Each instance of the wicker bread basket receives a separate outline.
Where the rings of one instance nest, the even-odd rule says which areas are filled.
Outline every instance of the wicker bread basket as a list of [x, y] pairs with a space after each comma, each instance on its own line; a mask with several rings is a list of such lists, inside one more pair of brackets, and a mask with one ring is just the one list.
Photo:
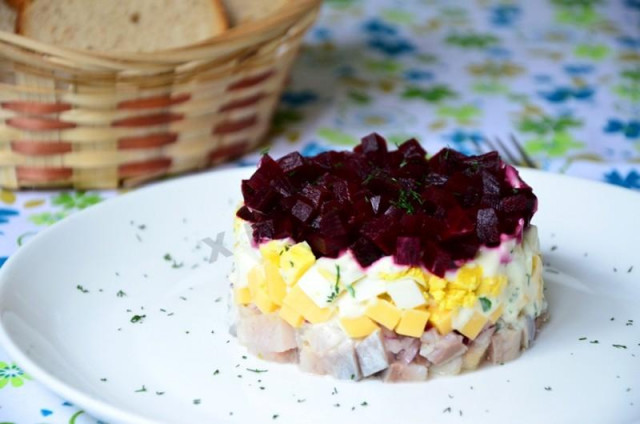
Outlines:
[[166, 175], [173, 175], [205, 167], [240, 155], [256, 147], [266, 133], [289, 71], [298, 51], [304, 34], [315, 19], [321, 0], [290, 0], [277, 13], [261, 20], [241, 25], [205, 42], [183, 48], [151, 53], [110, 53], [72, 50], [42, 43], [14, 34], [0, 31], [0, 185], [5, 188], [22, 188], [72, 186], [80, 189], [130, 186]]

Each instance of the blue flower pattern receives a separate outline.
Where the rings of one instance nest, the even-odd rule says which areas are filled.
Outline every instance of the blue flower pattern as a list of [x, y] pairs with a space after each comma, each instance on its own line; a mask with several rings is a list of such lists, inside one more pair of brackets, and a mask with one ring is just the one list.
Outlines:
[[592, 87], [581, 87], [577, 88], [571, 87], [558, 87], [548, 91], [539, 91], [538, 94], [549, 102], [556, 103], [562, 103], [572, 99], [583, 101], [592, 99], [595, 93], [595, 89]]
[[610, 133], [614, 134], [618, 133], [623, 134], [625, 138], [633, 140], [640, 138], [640, 120], [636, 121], [637, 120], [626, 121], [613, 118], [609, 120], [604, 128], [604, 133]]
[[316, 101], [318, 99], [318, 95], [314, 92], [309, 90], [293, 91], [288, 90], [282, 95], [281, 100], [282, 103], [292, 107], [301, 106], [305, 106]]
[[373, 49], [387, 56], [394, 57], [414, 52], [416, 49], [413, 43], [407, 39], [400, 36], [397, 27], [378, 19], [371, 19], [362, 26], [368, 38], [367, 45]]
[[470, 155], [478, 153], [477, 147], [483, 145], [485, 137], [482, 133], [471, 131], [471, 132], [460, 129], [456, 129], [454, 132], [445, 135], [444, 138], [451, 147], [465, 154]]
[[520, 16], [521, 12], [521, 8], [515, 5], [503, 4], [492, 7], [490, 15], [491, 17], [490, 19], [492, 24], [497, 27], [508, 27], [514, 25], [517, 21]]
[[[9, 222], [10, 218], [14, 217], [18, 215], [19, 215], [19, 211], [14, 209], [4, 208], [0, 208], [0, 224], [5, 224]], [[4, 232], [0, 231], [0, 235], [4, 234], [2, 233]]]
[[630, 171], [625, 175], [617, 170], [612, 170], [604, 175], [604, 180], [609, 183], [626, 188], [633, 189], [640, 189], [640, 173], [634, 170]]

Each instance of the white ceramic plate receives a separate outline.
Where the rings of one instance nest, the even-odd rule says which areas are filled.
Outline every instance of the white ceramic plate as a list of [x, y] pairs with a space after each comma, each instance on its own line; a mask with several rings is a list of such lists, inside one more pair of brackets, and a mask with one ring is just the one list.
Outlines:
[[249, 356], [228, 333], [226, 314], [230, 258], [222, 256], [209, 264], [211, 250], [200, 240], [225, 233], [224, 246], [231, 249], [231, 219], [239, 198], [240, 180], [251, 172], [247, 168], [184, 178], [127, 194], [75, 215], [37, 236], [8, 260], [0, 276], [0, 340], [5, 348], [33, 377], [96, 417], [111, 422], [195, 422], [290, 423], [365, 422], [369, 423], [416, 422], [623, 423], [640, 418], [640, 217], [640, 196], [636, 193], [585, 181], [530, 171], [521, 172], [540, 198], [540, 209], [536, 217], [546, 263], [547, 294], [552, 318], [532, 348], [515, 361], [501, 366], [487, 366], [477, 372], [415, 384], [386, 385], [377, 381], [345, 382], [301, 373], [294, 365], [275, 365]]

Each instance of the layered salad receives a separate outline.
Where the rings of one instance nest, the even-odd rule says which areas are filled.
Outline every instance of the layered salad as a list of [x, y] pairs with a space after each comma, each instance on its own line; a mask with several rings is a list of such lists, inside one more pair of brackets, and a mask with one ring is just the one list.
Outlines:
[[254, 354], [268, 360], [297, 363], [304, 371], [352, 380], [373, 377], [392, 382], [425, 380], [433, 376], [456, 374], [479, 367], [483, 362], [504, 363], [514, 359], [530, 346], [547, 314], [537, 230], [530, 222], [537, 208], [537, 198], [515, 169], [504, 163], [496, 152], [469, 157], [447, 148], [430, 157], [416, 140], [411, 139], [391, 149], [380, 135], [367, 135], [353, 151], [331, 151], [307, 158], [295, 152], [276, 160], [265, 154], [250, 179], [242, 181], [243, 202], [235, 217], [234, 269], [231, 278], [235, 309], [233, 329], [240, 343]]

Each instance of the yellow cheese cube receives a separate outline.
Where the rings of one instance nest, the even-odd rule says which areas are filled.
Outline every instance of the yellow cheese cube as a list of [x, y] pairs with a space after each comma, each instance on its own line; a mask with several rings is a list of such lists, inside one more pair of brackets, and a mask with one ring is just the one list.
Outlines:
[[482, 329], [488, 320], [489, 319], [477, 311], [473, 311], [470, 319], [460, 328], [456, 328], [460, 333], [464, 335], [470, 339], [475, 339]]
[[248, 278], [248, 287], [252, 298], [255, 298], [259, 290], [266, 290], [266, 283], [265, 278], [264, 271], [263, 267], [259, 266], [255, 266], [249, 271]]
[[367, 308], [365, 312], [366, 316], [390, 330], [394, 329], [401, 317], [401, 313], [399, 309], [389, 301], [381, 299], [375, 299]]
[[248, 287], [241, 287], [239, 288], [234, 288], [234, 298], [235, 304], [241, 305], [245, 305], [251, 303], [251, 299], [252, 300], [250, 291]]
[[283, 305], [279, 312], [279, 316], [293, 327], [296, 328], [300, 327], [303, 324], [304, 320], [303, 316], [288, 306]]
[[265, 262], [266, 291], [271, 301], [278, 305], [282, 305], [282, 302], [286, 294], [286, 285], [277, 267], [271, 262]]
[[354, 318], [341, 318], [340, 323], [342, 327], [349, 336], [353, 338], [362, 338], [367, 336], [374, 332], [378, 327], [371, 319], [365, 316]]
[[260, 244], [259, 249], [262, 256], [265, 260], [274, 264], [278, 265], [280, 261], [280, 257], [285, 251], [289, 245], [286, 241], [282, 240], [272, 240], [265, 243]]
[[539, 272], [543, 271], [543, 266], [542, 259], [540, 255], [533, 255], [532, 260], [532, 267], [531, 274], [534, 275]]
[[266, 314], [272, 312], [277, 309], [277, 305], [272, 301], [268, 294], [265, 276], [264, 268], [260, 266], [256, 266], [248, 273], [248, 289], [251, 297], [254, 303], [260, 310], [262, 312]]
[[285, 281], [288, 285], [292, 285], [296, 283], [305, 272], [314, 264], [316, 259], [312, 252], [310, 247], [305, 241], [294, 245], [287, 250], [284, 251], [280, 257], [279, 263], [282, 274]]
[[428, 311], [413, 309], [403, 311], [401, 317], [400, 321], [395, 330], [399, 334], [418, 338], [423, 334], [430, 315]]
[[537, 301], [541, 302], [543, 298], [543, 291], [544, 287], [542, 281], [542, 274], [543, 266], [541, 257], [538, 255], [534, 255], [532, 261], [532, 265], [531, 282], [534, 286]]
[[316, 305], [311, 298], [308, 297], [300, 287], [296, 285], [289, 291], [283, 300], [283, 305], [290, 307], [292, 309], [301, 315], [308, 321], [313, 324], [324, 322], [330, 319], [334, 312], [334, 308], [326, 307], [328, 308], [321, 308]]
[[502, 304], [501, 304], [489, 315], [488, 319], [493, 323], [494, 323], [501, 317], [504, 308]]
[[441, 335], [447, 334], [452, 331], [452, 311], [444, 309], [440, 307], [430, 307], [429, 310], [430, 313], [429, 320], [432, 324], [438, 331]]
[[278, 307], [270, 298], [265, 290], [259, 290], [253, 298], [254, 303], [263, 314], [267, 314], [275, 311]]

